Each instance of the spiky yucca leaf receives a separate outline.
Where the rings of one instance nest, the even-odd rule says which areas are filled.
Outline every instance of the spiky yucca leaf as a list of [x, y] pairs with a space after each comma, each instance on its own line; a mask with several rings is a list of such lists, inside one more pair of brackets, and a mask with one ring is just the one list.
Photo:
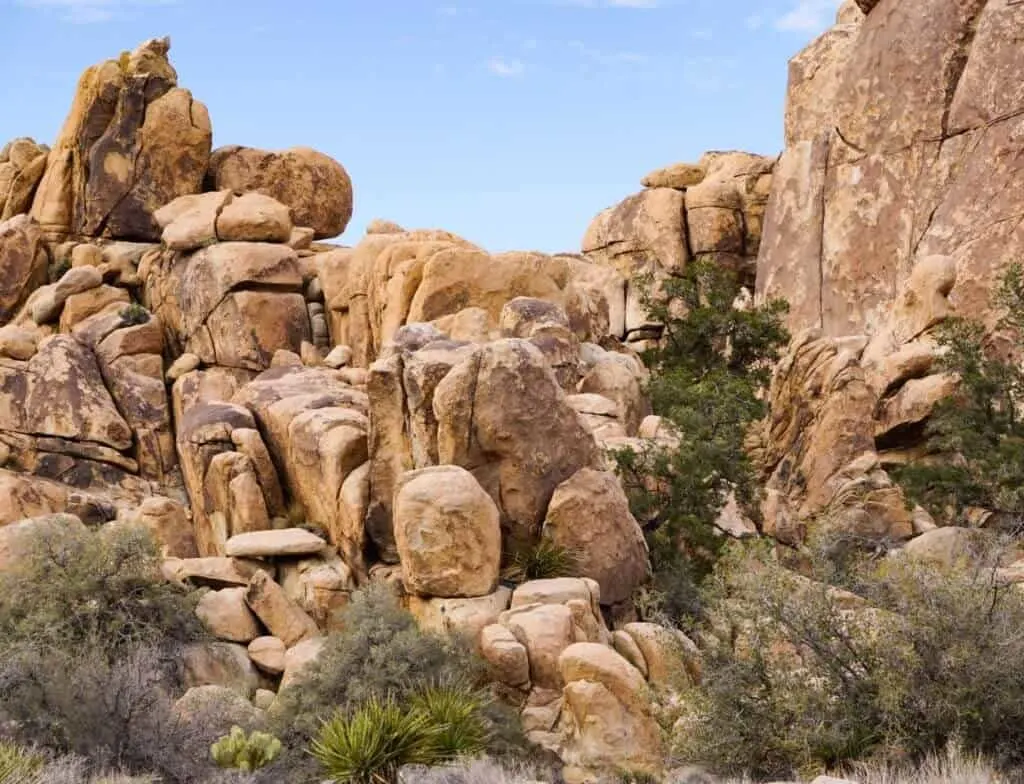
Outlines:
[[489, 700], [489, 694], [465, 681], [451, 680], [427, 688], [412, 699], [411, 709], [424, 714], [436, 732], [433, 740], [436, 750], [445, 759], [476, 756], [485, 751], [491, 738], [491, 733], [482, 712]]
[[341, 784], [393, 784], [401, 767], [410, 764], [432, 765], [444, 761], [436, 742], [437, 730], [423, 712], [403, 710], [392, 698], [382, 699], [372, 698], [348, 716], [340, 711], [323, 724], [311, 747], [311, 752], [334, 782]]
[[547, 537], [543, 537], [535, 544], [515, 552], [503, 576], [511, 581], [522, 582], [532, 580], [579, 576], [580, 553], [576, 550], [559, 545]]

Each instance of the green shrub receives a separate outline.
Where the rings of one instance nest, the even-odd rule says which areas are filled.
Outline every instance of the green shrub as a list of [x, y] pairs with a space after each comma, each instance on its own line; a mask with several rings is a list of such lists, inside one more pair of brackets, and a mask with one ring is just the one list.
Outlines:
[[37, 774], [41, 771], [47, 761], [44, 756], [9, 742], [0, 741], [0, 784], [27, 784], [42, 780]]
[[664, 593], [662, 609], [679, 623], [699, 611], [699, 585], [712, 569], [725, 540], [714, 524], [730, 493], [753, 514], [757, 488], [753, 469], [743, 445], [749, 426], [766, 413], [761, 392], [770, 379], [771, 364], [789, 337], [780, 319], [787, 308], [781, 300], [741, 310], [732, 306], [742, 287], [739, 274], [711, 263], [691, 263], [684, 274], [661, 282], [656, 293], [649, 278], [645, 304], [655, 320], [665, 325], [662, 339], [642, 357], [651, 372], [647, 390], [654, 411], [674, 426], [676, 444], [652, 443], [644, 450], [622, 449], [613, 453], [634, 514], [644, 527], [651, 553], [655, 589]]
[[93, 531], [78, 528], [44, 529], [31, 541], [28, 557], [16, 568], [0, 575], [0, 652], [23, 643], [72, 653], [82, 644], [102, 645], [113, 658], [118, 651], [143, 645], [193, 641], [204, 635], [190, 597], [160, 576], [160, 557], [149, 533], [141, 527], [115, 526]]
[[55, 259], [49, 266], [48, 273], [50, 283], [59, 281], [72, 267], [70, 259], [66, 258]]
[[463, 677], [473, 678], [484, 671], [467, 641], [421, 631], [414, 617], [400, 606], [388, 586], [376, 584], [355, 593], [339, 618], [342, 631], [328, 636], [321, 653], [300, 682], [282, 694], [279, 734], [289, 746], [295, 745], [286, 734], [299, 733], [300, 740], [310, 738], [317, 730], [324, 716], [337, 708], [347, 712], [372, 699], [382, 700], [390, 696], [403, 703], [428, 686]]
[[258, 770], [268, 765], [278, 757], [282, 748], [281, 741], [266, 732], [254, 731], [248, 736], [243, 729], [237, 725], [232, 727], [231, 732], [221, 738], [211, 746], [211, 756], [219, 767], [236, 769], [246, 772]]
[[537, 543], [518, 549], [512, 554], [509, 564], [503, 572], [503, 577], [514, 582], [565, 577], [575, 577], [579, 575], [580, 553], [558, 544], [543, 536]]
[[373, 696], [349, 714], [340, 711], [323, 724], [311, 746], [311, 752], [334, 782], [341, 784], [394, 784], [399, 769], [405, 765], [435, 765], [445, 760], [435, 741], [438, 729], [424, 712], [403, 709], [392, 697], [382, 699]]
[[[994, 513], [1000, 528], [1019, 533], [1024, 527], [1024, 419], [1020, 401], [1024, 391], [1024, 371], [1014, 353], [1019, 355], [1024, 324], [1024, 267], [1016, 263], [1007, 270], [993, 296], [993, 306], [1001, 316], [992, 335], [981, 322], [953, 317], [939, 325], [934, 338], [943, 351], [935, 370], [955, 375], [959, 382], [957, 393], [937, 404], [924, 429], [925, 441], [931, 457], [892, 471], [910, 499], [925, 506], [939, 522], [955, 525], [969, 525], [972, 510], [980, 507]], [[1012, 347], [1010, 351], [1002, 339], [1008, 339]]]
[[452, 681], [447, 683], [429, 686], [411, 700], [410, 709], [427, 717], [430, 726], [436, 729], [436, 735], [433, 739], [435, 746], [442, 758], [447, 759], [463, 756], [475, 756], [484, 753], [490, 744], [491, 734], [484, 712], [490, 700], [486, 692], [461, 681]]
[[138, 303], [133, 302], [121, 310], [120, 315], [123, 322], [128, 326], [138, 325], [147, 323], [151, 319], [151, 314], [145, 307]]
[[[1024, 595], [994, 580], [997, 552], [945, 569], [892, 556], [864, 567], [843, 582], [858, 589], [855, 595], [782, 568], [763, 546], [738, 547], [721, 562], [715, 581], [701, 686], [683, 699], [688, 707], [678, 725], [676, 753], [686, 760], [713, 765], [719, 772], [783, 778], [795, 773], [812, 775], [865, 758], [916, 763], [958, 739], [969, 753], [983, 753], [1004, 764], [1024, 762], [1024, 612]], [[814, 577], [829, 577], [832, 566], [811, 564]]]

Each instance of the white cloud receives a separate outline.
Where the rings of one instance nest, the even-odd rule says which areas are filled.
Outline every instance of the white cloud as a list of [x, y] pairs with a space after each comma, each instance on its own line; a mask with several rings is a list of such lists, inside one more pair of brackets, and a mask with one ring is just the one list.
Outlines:
[[777, 30], [807, 33], [817, 32], [827, 27], [832, 20], [840, 4], [840, 0], [797, 0], [796, 5], [774, 22]]
[[500, 57], [492, 57], [487, 64], [487, 68], [495, 75], [505, 78], [509, 78], [521, 76], [525, 70], [525, 66], [520, 60], [514, 59], [508, 59]]
[[21, 5], [52, 12], [58, 14], [61, 20], [78, 24], [87, 24], [109, 21], [116, 18], [131, 8], [149, 6], [170, 5], [178, 0], [17, 0]]

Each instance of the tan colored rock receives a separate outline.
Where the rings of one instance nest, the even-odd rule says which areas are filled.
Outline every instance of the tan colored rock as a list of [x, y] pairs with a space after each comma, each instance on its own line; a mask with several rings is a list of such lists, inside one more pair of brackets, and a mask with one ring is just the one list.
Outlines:
[[218, 241], [218, 219], [221, 213], [232, 200], [232, 193], [228, 190], [182, 196], [163, 206], [154, 213], [154, 219], [162, 229], [161, 240], [164, 245], [172, 250], [183, 251], [190, 251], [205, 247]]
[[247, 586], [251, 577], [259, 570], [272, 570], [272, 567], [262, 562], [243, 559], [213, 556], [207, 557], [176, 559], [170, 559], [170, 572], [174, 579], [217, 588]]
[[28, 361], [36, 352], [40, 336], [38, 331], [11, 324], [0, 327], [0, 356], [15, 360]]
[[615, 631], [612, 636], [612, 647], [624, 658], [631, 664], [646, 678], [648, 677], [648, 667], [643, 653], [632, 636], [627, 632], [621, 629]]
[[333, 348], [324, 359], [324, 364], [333, 368], [341, 368], [346, 366], [351, 363], [353, 354], [352, 349], [344, 345], [340, 345]]
[[686, 235], [684, 194], [671, 188], [651, 188], [628, 198], [618, 205], [599, 214], [588, 228], [582, 243], [583, 253], [613, 267], [629, 278], [641, 272], [657, 269], [670, 272], [681, 272], [689, 259]]
[[395, 234], [404, 233], [405, 229], [395, 222], [377, 218], [372, 220], [367, 224], [366, 231], [367, 234]]
[[315, 622], [300, 607], [287, 597], [282, 588], [265, 571], [258, 571], [251, 578], [245, 596], [246, 603], [272, 635], [282, 640], [289, 648], [309, 638], [319, 636], [320, 632]]
[[59, 321], [59, 330], [66, 333], [71, 332], [79, 324], [92, 316], [102, 312], [113, 313], [119, 313], [130, 305], [131, 299], [128, 291], [119, 287], [106, 285], [102, 285], [84, 292], [71, 295], [65, 300]]
[[553, 578], [528, 581], [517, 587], [513, 593], [511, 607], [515, 608], [535, 604], [567, 604], [575, 599], [589, 602], [595, 614], [600, 614], [599, 604], [601, 599], [599, 586], [594, 580], [587, 578]]
[[227, 189], [243, 193], [253, 191], [273, 198], [290, 208], [295, 225], [313, 228], [317, 239], [337, 236], [344, 231], [352, 215], [353, 203], [352, 183], [343, 166], [324, 154], [308, 148], [299, 147], [279, 152], [269, 152], [248, 147], [230, 146], [219, 148], [213, 152], [209, 164], [208, 181], [214, 189]]
[[277, 530], [257, 531], [240, 534], [229, 539], [226, 545], [226, 554], [231, 557], [247, 558], [289, 557], [318, 554], [326, 548], [327, 543], [317, 535], [303, 529], [295, 528]]
[[110, 60], [87, 69], [81, 77], [70, 113], [49, 157], [45, 173], [34, 198], [32, 213], [49, 236], [62, 237], [68, 234], [156, 240], [160, 234], [152, 213], [178, 196], [200, 191], [209, 158], [212, 133], [207, 109], [183, 89], [176, 87], [177, 76], [166, 58], [170, 39], [153, 39], [119, 60]]
[[501, 586], [493, 593], [486, 596], [471, 598], [435, 598], [425, 599], [414, 595], [407, 597], [408, 608], [422, 629], [438, 633], [461, 635], [470, 642], [477, 643], [484, 628], [496, 623], [501, 613], [508, 609], [512, 592], [509, 588]]
[[471, 468], [481, 484], [496, 502], [512, 540], [527, 541], [537, 533], [555, 487], [581, 468], [597, 459], [596, 444], [569, 404], [538, 348], [520, 338], [496, 341], [477, 349], [448, 373], [434, 391], [433, 408], [438, 424], [438, 462]]
[[651, 623], [634, 623], [625, 624], [622, 630], [628, 634], [642, 653], [646, 667], [648, 679], [653, 683], [669, 686], [676, 685], [688, 679], [694, 682], [699, 682], [700, 674], [699, 653], [696, 645], [681, 632]]
[[463, 597], [484, 596], [492, 592], [497, 584], [501, 553], [501, 534], [498, 508], [470, 472], [457, 466], [444, 465], [409, 472], [402, 476], [395, 490], [394, 515], [395, 537], [407, 589], [416, 594], [443, 597]]
[[172, 382], [176, 381], [183, 376], [195, 370], [200, 366], [201, 362], [200, 358], [194, 354], [186, 353], [178, 357], [171, 365], [166, 372], [166, 378]]
[[480, 633], [480, 648], [482, 657], [490, 666], [495, 677], [500, 682], [515, 687], [528, 687], [530, 683], [530, 665], [527, 649], [508, 628], [496, 623], [484, 627]]
[[0, 524], [0, 573], [10, 570], [29, 555], [40, 537], [58, 536], [65, 530], [81, 534], [86, 530], [80, 518], [71, 514], [49, 513], [38, 516], [31, 516], [15, 521], [7, 520]]
[[650, 576], [650, 567], [646, 543], [641, 529], [629, 510], [629, 504], [616, 475], [585, 467], [557, 487], [552, 497], [544, 524], [543, 534], [556, 544], [579, 554], [578, 567], [581, 574], [598, 582], [603, 602], [614, 604], [629, 598], [634, 590]]
[[36, 188], [44, 173], [49, 149], [44, 145], [38, 145], [31, 139], [22, 137], [9, 142], [0, 149], [0, 222], [29, 211]]
[[129, 520], [146, 528], [152, 535], [155, 542], [159, 544], [165, 557], [172, 557], [180, 559], [194, 559], [198, 554], [193, 530], [184, 505], [169, 498], [161, 496], [152, 496], [143, 500], [137, 509], [128, 516]]
[[253, 695], [259, 683], [259, 676], [248, 655], [246, 647], [240, 644], [225, 642], [203, 642], [187, 645], [182, 653], [184, 672], [184, 685], [186, 689], [202, 686], [213, 685], [228, 688], [248, 699]]
[[21, 215], [4, 220], [0, 225], [0, 266], [5, 272], [0, 285], [0, 321], [6, 322], [12, 318], [33, 290], [46, 282], [48, 257], [41, 230], [37, 223], [27, 216]]
[[650, 411], [650, 405], [643, 393], [641, 379], [622, 362], [615, 360], [612, 356], [592, 366], [578, 384], [577, 389], [580, 393], [601, 395], [614, 401], [618, 407], [618, 414], [629, 436], [636, 434], [643, 419]]
[[207, 592], [202, 597], [196, 607], [196, 614], [210, 633], [217, 638], [233, 642], [248, 643], [260, 635], [261, 631], [259, 623], [245, 602], [246, 588], [238, 587]]
[[248, 646], [248, 653], [254, 664], [262, 670], [272, 675], [279, 675], [285, 672], [286, 653], [287, 649], [282, 640], [272, 636], [263, 636], [252, 639]]
[[95, 267], [81, 267], [68, 270], [57, 283], [42, 287], [34, 292], [25, 305], [33, 321], [39, 325], [54, 321], [60, 314], [61, 309], [68, 298], [76, 294], [83, 293], [102, 285], [102, 273]]
[[558, 689], [564, 685], [558, 666], [559, 655], [574, 642], [572, 611], [568, 607], [558, 604], [535, 604], [511, 609], [501, 616], [500, 623], [512, 632], [516, 640], [527, 650], [530, 667], [530, 679], [533, 684], [545, 688]]
[[706, 169], [699, 164], [683, 163], [677, 163], [663, 168], [655, 170], [643, 177], [641, 181], [642, 185], [647, 188], [670, 188], [682, 190], [699, 184], [706, 175]]
[[288, 243], [291, 237], [292, 226], [289, 208], [275, 199], [260, 193], [250, 192], [233, 199], [222, 208], [216, 219], [216, 233], [220, 241], [239, 241]]
[[308, 614], [320, 628], [330, 631], [340, 629], [339, 613], [347, 605], [355, 584], [350, 568], [337, 556], [324, 557], [320, 556], [281, 563], [279, 570], [279, 578], [286, 595]]
[[607, 768], [658, 775], [662, 771], [663, 757], [660, 729], [652, 714], [643, 675], [611, 648], [593, 643], [577, 643], [565, 649], [559, 659], [559, 672], [565, 683], [562, 728], [566, 741], [562, 754], [568, 779]]
[[301, 680], [304, 674], [320, 655], [325, 645], [325, 638], [317, 637], [302, 641], [287, 650], [285, 657], [285, 670], [278, 693], [282, 693], [290, 686]]
[[903, 555], [917, 562], [933, 564], [948, 568], [965, 559], [969, 561], [982, 553], [990, 537], [988, 532], [982, 530], [950, 526], [937, 528], [923, 533], [907, 542], [902, 549]]

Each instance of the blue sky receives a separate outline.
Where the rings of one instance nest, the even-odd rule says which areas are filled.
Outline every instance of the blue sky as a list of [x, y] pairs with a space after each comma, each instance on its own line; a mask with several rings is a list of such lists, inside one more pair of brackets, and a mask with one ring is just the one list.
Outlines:
[[652, 168], [698, 157], [705, 149], [743, 149], [775, 155], [781, 146], [787, 60], [833, 20], [838, 0], [288, 0], [0, 0], [0, 141], [24, 135], [52, 143], [68, 109], [79, 72], [153, 36], [170, 35], [179, 82], [210, 108], [216, 145], [241, 144], [271, 149], [307, 144], [334, 156], [347, 167], [355, 186], [355, 217], [340, 241], [354, 245], [370, 219], [381, 216], [409, 227], [444, 227], [492, 250], [575, 251], [593, 215], [639, 189], [639, 179]]

